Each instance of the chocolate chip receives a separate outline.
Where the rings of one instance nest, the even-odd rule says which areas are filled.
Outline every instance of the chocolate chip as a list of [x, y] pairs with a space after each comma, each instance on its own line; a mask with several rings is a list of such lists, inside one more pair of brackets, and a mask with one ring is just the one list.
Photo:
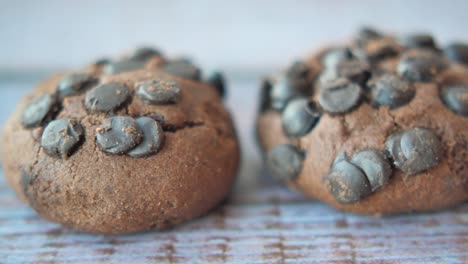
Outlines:
[[97, 60], [92, 64], [95, 66], [104, 66], [112, 62], [111, 61], [111, 60], [107, 58], [101, 58]]
[[361, 87], [354, 83], [352, 83], [348, 80], [340, 78], [342, 79], [337, 79], [331, 82], [328, 82], [321, 87], [319, 97], [319, 103], [322, 108], [327, 112], [331, 114], [342, 114], [350, 111], [359, 105], [361, 97]]
[[149, 47], [142, 47], [135, 50], [131, 56], [130, 54], [129, 60], [142, 61], [147, 61], [153, 57], [157, 56], [161, 56], [161, 52], [153, 48]]
[[370, 69], [369, 65], [365, 62], [356, 59], [352, 59], [352, 60], [343, 61], [338, 64], [337, 67], [337, 73], [339, 77], [343, 77], [360, 84], [365, 84], [369, 78], [370, 76]]
[[373, 192], [383, 187], [388, 181], [392, 173], [392, 169], [390, 165], [381, 152], [376, 150], [364, 150], [356, 154], [352, 157], [351, 162], [352, 163], [363, 171], [366, 177], [369, 182], [371, 187], [371, 191]]
[[40, 126], [47, 118], [57, 110], [58, 106], [58, 102], [56, 97], [50, 94], [46, 94], [35, 99], [28, 104], [24, 110], [22, 114], [22, 125], [26, 128], [32, 128]]
[[371, 27], [367, 26], [366, 26], [359, 28], [358, 35], [361, 36], [362, 36], [368, 39], [377, 39], [383, 37], [383, 35], [375, 29]]
[[382, 39], [375, 40], [367, 43], [364, 48], [358, 49], [353, 50], [353, 52], [359, 59], [367, 61], [371, 63], [377, 63], [385, 59], [397, 56], [399, 53], [399, 47], [392, 39], [384, 38]]
[[439, 163], [442, 158], [442, 146], [440, 141], [437, 137], [431, 130], [424, 128], [419, 128], [419, 127], [391, 135], [386, 142], [386, 149], [393, 159], [395, 166], [400, 169], [408, 175], [418, 174], [435, 166]]
[[311, 71], [310, 67], [304, 62], [302, 61], [296, 61], [286, 70], [285, 75], [291, 85], [305, 94], [311, 94], [311, 90], [312, 86], [311, 80], [309, 79], [309, 75]]
[[383, 35], [376, 30], [372, 28], [368, 27], [362, 27], [358, 32], [357, 34], [356, 41], [358, 44], [359, 45], [363, 45], [367, 44], [367, 42], [374, 40], [379, 39], [383, 37]]
[[136, 146], [142, 141], [143, 133], [139, 125], [133, 118], [129, 117], [120, 116], [116, 116], [105, 120], [104, 121], [101, 126], [96, 129], [96, 140], [101, 149], [111, 154], [122, 154], [132, 149]]
[[46, 153], [51, 157], [60, 158], [67, 158], [77, 147], [79, 142], [82, 141], [83, 135], [84, 133], [83, 128], [78, 122], [74, 120], [64, 119], [60, 119], [52, 121], [48, 124], [43, 133], [41, 139], [41, 145]]
[[111, 62], [105, 65], [104, 68], [103, 72], [106, 74], [115, 74], [132, 71], [143, 69], [145, 65], [145, 61], [133, 60], [119, 60], [121, 61], [117, 61]]
[[217, 71], [213, 71], [208, 77], [206, 81], [212, 86], [213, 86], [223, 99], [226, 95], [226, 88], [224, 75], [221, 72]]
[[411, 81], [418, 82], [429, 82], [433, 80], [438, 74], [447, 68], [447, 65], [443, 58], [437, 54], [431, 51], [427, 50], [411, 50], [403, 54], [398, 65], [397, 70], [400, 75], [401, 76]]
[[171, 81], [167, 81], [158, 79], [156, 80], [148, 81], [143, 83], [139, 85], [137, 92], [143, 101], [149, 104], [156, 104], [154, 105], [163, 104], [170, 104], [175, 103], [179, 100], [181, 95], [181, 91], [180, 87], [178, 83]]
[[415, 94], [415, 90], [412, 84], [398, 76], [390, 73], [387, 73], [380, 76], [376, 77], [369, 81], [369, 86], [373, 102], [378, 105], [387, 106], [393, 109], [404, 105], [411, 101]]
[[97, 82], [97, 79], [92, 76], [92, 75], [84, 73], [76, 73], [67, 76], [61, 80], [57, 87], [57, 91], [59, 95], [64, 96], [71, 96], [79, 94]]
[[333, 69], [337, 69], [336, 68], [340, 62], [352, 59], [354, 57], [353, 56], [349, 48], [337, 48], [329, 51], [320, 59], [325, 67], [326, 68]]
[[436, 45], [434, 40], [432, 36], [428, 34], [422, 33], [418, 34], [410, 34], [399, 37], [397, 41], [401, 45], [407, 48], [423, 48], [436, 49]]
[[319, 87], [329, 82], [331, 82], [338, 78], [339, 78], [337, 69], [335, 68], [324, 68], [323, 70], [316, 81], [315, 86]]
[[194, 65], [194, 63], [192, 59], [188, 57], [182, 56], [183, 57], [179, 57], [172, 59], [171, 58], [171, 63], [183, 63], [187, 64]]
[[164, 133], [161, 126], [158, 122], [151, 118], [147, 117], [141, 117], [135, 120], [143, 132], [143, 139], [141, 143], [127, 153], [131, 157], [139, 158], [144, 157], [157, 153], [164, 139]]
[[444, 54], [449, 60], [464, 64], [468, 64], [468, 44], [462, 43], [453, 43], [449, 45], [443, 50]]
[[331, 67], [325, 67], [321, 73], [316, 84], [316, 85], [320, 86], [335, 79], [342, 77], [342, 78], [346, 78], [352, 81], [360, 84], [364, 84], [370, 76], [370, 67], [368, 63], [363, 60], [359, 60], [353, 57], [345, 57], [336, 61], [338, 62], [329, 63], [334, 65]]
[[338, 202], [344, 204], [351, 204], [359, 201], [368, 196], [371, 192], [370, 184], [363, 171], [348, 161], [346, 156], [345, 158], [338, 158], [333, 165], [330, 173], [325, 176], [325, 181], [330, 189], [331, 193]]
[[286, 71], [286, 75], [290, 80], [294, 80], [296, 82], [307, 82], [310, 71], [310, 69], [308, 65], [304, 62], [300, 61], [295, 61]]
[[171, 61], [163, 67], [164, 71], [170, 74], [184, 79], [188, 79], [198, 81], [201, 79], [201, 70], [193, 64], [180, 61]]
[[110, 112], [116, 110], [123, 105], [123, 104], [128, 98], [130, 93], [128, 89], [125, 85], [116, 83], [106, 83], [98, 86], [90, 90], [86, 94], [85, 101], [85, 105], [88, 110], [92, 112]]
[[296, 87], [294, 81], [290, 79], [285, 75], [280, 75], [275, 81], [272, 86], [270, 95], [271, 101], [271, 107], [278, 111], [283, 111], [289, 101], [294, 98], [300, 97], [304, 95], [304, 93], [301, 87]]
[[298, 148], [292, 145], [288, 144], [284, 144], [274, 147], [268, 154], [267, 161], [267, 165], [273, 177], [278, 180], [285, 181], [290, 181], [296, 179], [302, 171], [302, 166], [304, 155]]
[[260, 112], [263, 112], [267, 110], [271, 107], [271, 99], [270, 97], [272, 86], [271, 80], [267, 78], [266, 78], [262, 80], [262, 83], [260, 88], [259, 103]]
[[281, 116], [282, 124], [283, 129], [286, 135], [292, 137], [300, 137], [305, 135], [311, 131], [318, 121], [320, 117], [320, 113], [315, 106], [311, 101], [305, 98], [292, 99], [289, 103], [288, 103]]
[[468, 117], [468, 84], [461, 84], [459, 85], [453, 85], [448, 87], [443, 90], [442, 95], [442, 99], [446, 106], [454, 112], [458, 114], [463, 116]]
[[308, 66], [304, 62], [297, 61], [291, 65], [285, 72], [280, 74], [277, 78], [273, 80], [269, 80], [269, 84], [271, 84], [270, 94], [271, 108], [281, 112], [286, 106], [286, 105], [291, 99], [310, 94], [312, 86], [310, 81], [308, 77], [310, 70]]

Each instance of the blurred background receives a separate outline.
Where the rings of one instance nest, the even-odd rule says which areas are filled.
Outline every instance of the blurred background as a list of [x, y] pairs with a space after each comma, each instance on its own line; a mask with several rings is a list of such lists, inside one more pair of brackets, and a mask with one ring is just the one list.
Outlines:
[[383, 30], [399, 32], [429, 31], [442, 43], [456, 39], [467, 40], [468, 0], [439, 1], [423, 0], [410, 1], [406, 0], [380, 1], [371, 0], [351, 1], [340, 0], [312, 1], [241, 1], [179, 1], [123, 0], [102, 1], [86, 0], [74, 1], [52, 0], [18, 0], [12, 1], [0, 0], [0, 69], [17, 70], [50, 68], [55, 69], [80, 67], [103, 55], [114, 55], [142, 44], [151, 44], [172, 55], [187, 53], [203, 66], [224, 68], [229, 70], [249, 72], [255, 70], [266, 72], [284, 65], [294, 58], [304, 55], [328, 42], [345, 39], [363, 25], [372, 25]]
[[[29, 260], [33, 263], [58, 263], [72, 261], [92, 263], [97, 259], [111, 263], [134, 262], [153, 255], [167, 256], [171, 264], [176, 250], [178, 256], [187, 257], [195, 262], [205, 256], [225, 256], [227, 250], [231, 260], [239, 259], [238, 263], [265, 263], [256, 261], [257, 255], [269, 256], [270, 263], [284, 263], [285, 254], [309, 257], [319, 263], [355, 262], [378, 263], [400, 263], [399, 258], [406, 258], [407, 262], [456, 263], [458, 258], [466, 257], [467, 207], [434, 215], [400, 216], [384, 219], [373, 219], [340, 213], [329, 207], [315, 203], [271, 180], [262, 169], [262, 159], [256, 147], [254, 133], [258, 90], [261, 77], [285, 67], [292, 61], [313, 52], [324, 45], [348, 39], [363, 25], [370, 25], [382, 31], [400, 33], [431, 32], [440, 46], [452, 41], [468, 41], [468, 0], [396, 0], [388, 1], [366, 0], [354, 1], [336, 0], [312, 1], [238, 0], [232, 1], [92, 0], [0, 0], [0, 131], [8, 118], [15, 110], [20, 100], [53, 72], [82, 68], [102, 57], [115, 56], [143, 45], [154, 45], [169, 56], [189, 55], [204, 70], [218, 68], [226, 73], [228, 84], [227, 105], [234, 117], [242, 147], [242, 166], [236, 186], [227, 204], [210, 216], [171, 232], [115, 239], [71, 233], [53, 224], [43, 221], [15, 197], [12, 190], [7, 188], [0, 165], [0, 264], [10, 255], [19, 260]], [[276, 257], [283, 261], [273, 262]]]

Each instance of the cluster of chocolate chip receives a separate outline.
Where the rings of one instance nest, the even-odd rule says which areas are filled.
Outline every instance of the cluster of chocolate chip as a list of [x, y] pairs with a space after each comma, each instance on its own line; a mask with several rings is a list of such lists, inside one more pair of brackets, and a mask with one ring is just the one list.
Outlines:
[[[158, 121], [148, 117], [140, 117], [135, 120], [131, 117], [119, 116], [115, 116], [105, 120], [101, 126], [96, 129], [96, 140], [103, 151], [112, 154], [126, 154], [132, 157], [138, 158], [147, 156], [156, 153], [162, 144], [164, 137], [164, 133], [162, 128]], [[115, 111], [126, 101], [130, 94], [129, 90], [125, 85], [110, 83], [95, 87], [86, 94], [85, 101], [86, 108], [91, 112], [104, 112]], [[177, 103], [181, 96], [181, 90], [180, 86], [177, 82], [158, 79], [157, 79], [136, 84], [136, 93], [145, 104], [152, 105], [160, 105]]]
[[[99, 72], [105, 74], [114, 74], [141, 69], [153, 60], [158, 60], [163, 70], [170, 74], [178, 77], [197, 81], [201, 81], [201, 70], [187, 59], [178, 59], [166, 62], [159, 51], [151, 48], [140, 48], [124, 59], [113, 61], [106, 59], [99, 60], [93, 65], [99, 69], [98, 73], [73, 73], [63, 78], [59, 83], [54, 94], [45, 94], [31, 101], [26, 107], [22, 115], [22, 125], [29, 129], [45, 126], [41, 139], [41, 145], [46, 153], [50, 156], [58, 158], [67, 158], [77, 149], [84, 139], [84, 129], [78, 120], [69, 119], [65, 118], [54, 120], [62, 107], [62, 101], [65, 97], [76, 96], [86, 93], [84, 97], [84, 106], [90, 114], [96, 113], [113, 114], [120, 109], [132, 99], [132, 94], [127, 84], [114, 82], [106, 83], [100, 83]], [[101, 149], [111, 154], [126, 154], [135, 158], [144, 157], [156, 153], [162, 144], [164, 137], [164, 133], [159, 122], [148, 117], [141, 117], [134, 119], [130, 117], [115, 116], [105, 120], [101, 126], [96, 130], [96, 140]], [[181, 89], [179, 83], [161, 79], [156, 79], [136, 84], [136, 94], [145, 104], [154, 105], [175, 104], [181, 99]], [[216, 89], [222, 97], [225, 93], [225, 82], [222, 73], [216, 71], [209, 75], [205, 81]]]
[[[260, 112], [271, 110], [280, 112], [283, 131], [288, 138], [299, 138], [309, 134], [325, 114], [332, 116], [348, 114], [365, 102], [376, 108], [387, 107], [392, 110], [406, 105], [416, 96], [416, 83], [436, 83], [440, 88], [440, 99], [454, 114], [468, 117], [468, 83], [458, 82], [444, 83], [437, 78], [451, 67], [468, 67], [468, 45], [459, 43], [451, 44], [441, 50], [430, 35], [422, 34], [407, 35], [397, 38], [384, 35], [372, 29], [361, 29], [352, 46], [329, 49], [319, 56], [321, 66], [311, 63], [297, 62], [276, 78], [265, 79], [262, 84], [260, 98]], [[344, 153], [336, 159], [329, 174], [325, 177], [332, 194], [341, 203], [354, 203], [380, 189], [389, 181], [393, 168], [397, 168], [407, 175], [417, 174], [436, 166], [442, 158], [442, 144], [434, 132], [428, 129], [416, 127], [390, 136], [387, 140], [385, 150], [362, 150], [349, 159]], [[274, 177], [284, 181], [295, 180], [301, 172], [306, 153], [292, 144], [283, 144], [275, 147], [268, 153], [267, 164]]]
[[435, 134], [429, 129], [418, 127], [391, 135], [386, 142], [386, 157], [382, 152], [375, 150], [366, 150], [359, 152], [349, 159], [344, 153], [338, 156], [333, 165], [331, 171], [325, 178], [331, 192], [337, 201], [344, 204], [349, 204], [357, 202], [383, 187], [388, 182], [392, 172], [392, 168], [389, 163], [392, 161], [394, 166], [402, 171], [407, 175], [412, 175], [420, 173], [429, 169], [437, 165], [442, 158], [442, 144]]
[[[56, 105], [60, 104], [60, 98], [78, 95], [87, 90], [85, 95], [84, 104], [89, 113], [113, 113], [124, 105], [129, 99], [131, 95], [130, 91], [126, 85], [118, 83], [97, 84], [97, 80], [90, 75], [80, 73], [67, 76], [60, 82], [54, 95], [44, 95], [33, 101], [28, 105], [23, 113], [23, 125], [28, 128], [40, 126], [46, 120], [48, 116], [55, 112]], [[164, 139], [164, 133], [160, 124], [156, 121], [148, 117], [140, 117], [135, 120], [130, 117], [116, 116], [105, 120], [101, 126], [97, 128], [96, 141], [103, 150], [111, 154], [125, 154], [136, 158], [148, 156], [157, 152]], [[78, 121], [63, 119], [49, 121], [42, 135], [41, 144], [46, 154], [58, 158], [67, 158], [78, 146], [84, 136], [84, 129]], [[180, 87], [178, 83], [171, 81], [158, 80], [138, 84], [138, 95], [142, 101], [148, 104], [157, 104], [176, 103], [180, 97]]]
[[60, 81], [54, 94], [45, 94], [33, 100], [27, 105], [22, 114], [21, 119], [22, 125], [26, 128], [31, 129], [46, 126], [41, 137], [41, 145], [45, 153], [52, 157], [59, 158], [67, 158], [77, 149], [84, 139], [84, 129], [78, 120], [63, 118], [54, 120], [56, 116], [62, 108], [62, 101], [64, 97], [79, 95], [83, 92], [97, 83], [98, 79], [89, 74], [81, 73], [76, 73], [67, 76]]
[[392, 172], [391, 166], [382, 153], [376, 150], [370, 149], [372, 150], [364, 150], [357, 153], [350, 159], [343, 153], [338, 156], [333, 165], [330, 173], [325, 178], [325, 180], [328, 184], [331, 192], [337, 201], [344, 204], [348, 204], [357, 202], [383, 187], [388, 181]]
[[143, 69], [151, 59], [162, 59], [162, 55], [160, 51], [150, 47], [143, 47], [135, 50], [131, 55], [127, 57], [122, 59], [114, 60], [106, 58], [98, 60], [95, 65], [102, 68], [103, 73], [108, 74], [116, 74]]
[[[423, 172], [437, 165], [442, 158], [443, 150], [441, 142], [431, 130], [418, 127], [413, 129], [402, 131], [392, 135], [387, 139], [385, 151], [370, 149], [359, 151], [350, 158], [345, 153], [341, 153], [334, 161], [330, 173], [325, 176], [325, 181], [332, 194], [338, 202], [345, 204], [355, 203], [384, 187], [389, 180], [393, 172], [394, 166], [409, 176]], [[290, 144], [283, 144], [275, 147], [268, 153], [267, 164], [274, 178], [283, 181], [290, 181], [295, 179], [301, 174], [305, 153], [295, 146]]]
[[132, 157], [138, 158], [147, 156], [156, 153], [159, 149], [164, 139], [164, 133], [160, 124], [152, 118], [146, 117], [139, 117], [136, 120], [130, 117], [120, 116], [115, 116], [105, 120], [96, 130], [97, 135], [96, 140], [101, 149], [110, 154], [126, 154]]
[[[260, 97], [260, 111], [271, 109], [282, 113], [282, 124], [286, 135], [290, 137], [301, 137], [310, 132], [322, 114], [337, 115], [344, 115], [359, 107], [361, 103], [366, 102], [375, 107], [385, 106], [394, 109], [408, 104], [414, 97], [416, 93], [414, 83], [434, 82], [439, 75], [450, 67], [450, 61], [464, 66], [468, 65], [468, 45], [459, 43], [449, 45], [443, 50], [439, 49], [430, 35], [422, 34], [407, 35], [397, 38], [386, 36], [374, 30], [367, 28], [360, 31], [353, 45], [346, 47], [339, 47], [328, 50], [320, 56], [321, 66], [316, 69], [304, 62], [296, 62], [283, 73], [275, 78], [268, 78], [263, 81]], [[449, 85], [441, 83], [441, 99], [448, 108], [455, 113], [464, 116], [468, 116], [468, 83], [453, 83]], [[395, 71], [390, 71], [381, 65], [384, 61], [396, 60], [397, 64]]]
[[215, 88], [218, 93], [224, 98], [226, 91], [224, 75], [218, 71], [212, 71], [207, 75], [206, 79], [202, 80], [202, 70], [188, 58], [180, 58], [169, 60], [165, 59], [163, 55], [159, 50], [149, 47], [143, 47], [138, 49], [137, 49], [129, 56], [121, 59], [115, 60], [108, 59], [106, 58], [98, 60], [95, 64], [104, 74], [116, 74], [143, 69], [144, 68], [149, 65], [154, 65], [171, 75], [184, 79], [195, 81], [205, 82]]

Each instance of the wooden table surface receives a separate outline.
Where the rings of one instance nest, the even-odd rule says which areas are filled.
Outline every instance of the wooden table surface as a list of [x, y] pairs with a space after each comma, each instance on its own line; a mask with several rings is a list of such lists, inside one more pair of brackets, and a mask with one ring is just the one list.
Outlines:
[[[255, 77], [231, 74], [230, 92], [228, 104], [234, 113], [242, 141], [243, 153], [243, 163], [235, 189], [226, 203], [207, 216], [182, 225], [172, 230], [124, 236], [107, 236], [84, 234], [45, 221], [18, 199], [0, 174], [0, 263], [468, 263], [468, 203], [439, 213], [404, 215], [377, 219], [339, 212], [319, 202], [308, 199], [299, 194], [287, 190], [269, 179], [262, 169], [261, 159], [254, 144], [252, 127], [255, 107], [257, 81]], [[34, 74], [26, 78], [16, 78], [11, 75], [0, 74], [0, 125], [13, 112], [19, 99], [23, 96], [42, 78], [42, 74]]]

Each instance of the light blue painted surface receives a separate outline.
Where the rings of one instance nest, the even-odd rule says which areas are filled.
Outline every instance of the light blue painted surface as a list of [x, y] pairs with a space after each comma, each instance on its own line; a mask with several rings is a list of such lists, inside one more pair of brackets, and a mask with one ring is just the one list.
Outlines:
[[180, 1], [122, 0], [106, 1], [18, 0], [12, 1], [0, 0], [0, 68], [5, 67], [23, 68], [27, 67], [42, 68], [80, 67], [103, 55], [114, 55], [142, 44], [155, 44], [172, 55], [185, 53], [191, 55], [204, 65], [240, 69], [270, 69], [285, 65], [293, 58], [301, 56], [314, 50], [326, 43], [347, 38], [362, 24], [371, 24], [384, 29], [397, 32], [428, 31], [433, 33], [441, 43], [456, 39], [468, 40], [466, 28], [468, 24], [468, 0], [436, 1], [432, 0], [356, 1], [335, 0], [321, 1], [249, 1], [245, 0], [233, 1]]

